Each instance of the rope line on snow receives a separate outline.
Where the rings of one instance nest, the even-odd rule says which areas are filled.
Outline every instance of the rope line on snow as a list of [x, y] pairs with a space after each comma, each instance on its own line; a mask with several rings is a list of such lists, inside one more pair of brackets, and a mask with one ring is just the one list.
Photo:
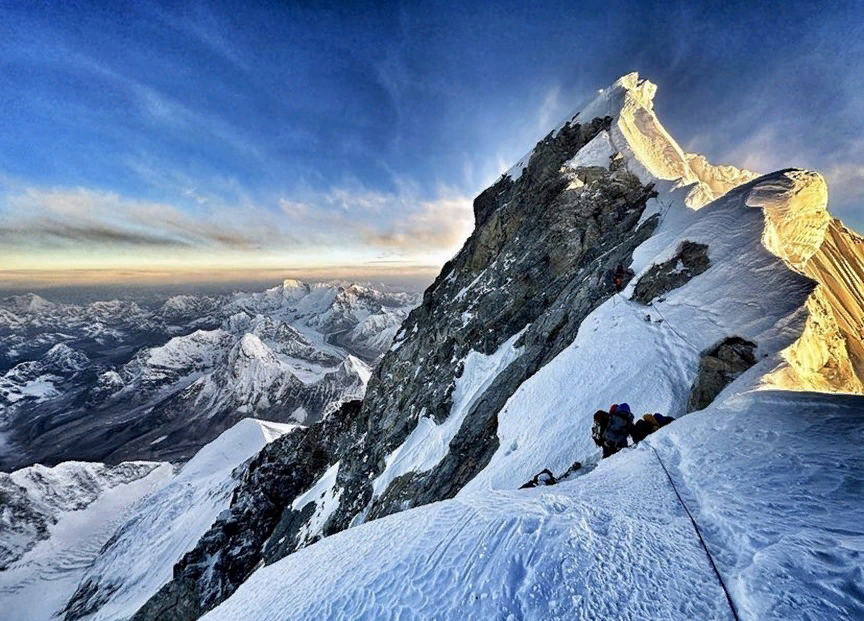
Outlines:
[[645, 443], [652, 449], [681, 505], [687, 514], [693, 526], [701, 545], [707, 556], [711, 566], [724, 592], [735, 621], [741, 621], [740, 617], [731, 595], [722, 576], [704, 539], [698, 525], [679, 492], [670, 474], [656, 449], [649, 443]]
[[[685, 337], [682, 333], [678, 331], [670, 321], [666, 318], [652, 300], [650, 306], [655, 310], [662, 320], [677, 336], [697, 352], [701, 352], [702, 350]], [[630, 301], [619, 293], [621, 292], [616, 292], [613, 297], [619, 297], [625, 305]], [[618, 305], [613, 298], [613, 307]]]
[[677, 330], [672, 323], [668, 321], [655, 304], [652, 299], [650, 304], [652, 308], [656, 311], [661, 318], [672, 330], [680, 338], [698, 352], [701, 352], [700, 348], [697, 347], [692, 343]]

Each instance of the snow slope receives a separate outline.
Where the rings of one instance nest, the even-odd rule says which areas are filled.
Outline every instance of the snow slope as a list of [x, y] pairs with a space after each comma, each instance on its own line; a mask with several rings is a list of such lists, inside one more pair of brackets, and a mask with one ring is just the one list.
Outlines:
[[[169, 464], [150, 464], [147, 475], [128, 482], [121, 482], [99, 491], [97, 496], [83, 508], [68, 505], [54, 516], [55, 522], [47, 528], [48, 538], [40, 541], [22, 557], [0, 574], [0, 618], [18, 621], [46, 621], [58, 614], [74, 591], [80, 578], [136, 501], [167, 483], [173, 474]], [[73, 467], [85, 467], [91, 470], [105, 467], [100, 464], [76, 464], [64, 463], [50, 470], [67, 472]], [[63, 493], [63, 482], [41, 480], [46, 483], [45, 496], [55, 496], [58, 491]], [[72, 493], [72, 501], [82, 502], [86, 495]], [[121, 464], [113, 469], [128, 468], [129, 464]]]
[[696, 520], [742, 619], [761, 620], [829, 619], [843, 621], [864, 617], [864, 460], [859, 447], [864, 428], [864, 398], [770, 391], [742, 393], [662, 429], [641, 445], [601, 462], [593, 472], [554, 487], [476, 492], [378, 520], [330, 537], [256, 572], [229, 600], [203, 618], [209, 621], [286, 621], [292, 619], [501, 619], [540, 620], [673, 619], [728, 620], [734, 617], [694, 529], [648, 443], [655, 447]]
[[131, 462], [113, 466], [79, 462], [67, 462], [49, 469], [39, 464], [10, 473], [0, 473], [0, 568], [0, 572], [19, 559], [36, 545], [38, 541], [49, 536], [52, 527], [67, 513], [83, 510], [112, 488], [144, 478], [160, 465], [153, 462]]
[[[633, 254], [631, 284], [587, 315], [574, 341], [520, 386], [497, 414], [495, 455], [453, 500], [414, 510], [333, 536], [258, 572], [208, 619], [347, 618], [727, 619], [732, 613], [691, 526], [648, 444], [606, 461], [553, 491], [513, 492], [545, 467], [560, 475], [575, 461], [595, 466], [599, 456], [590, 434], [592, 412], [627, 400], [637, 413], [658, 411], [682, 418], [704, 354], [728, 337], [755, 342], [757, 364], [725, 388], [709, 409], [685, 418], [652, 439], [692, 505], [743, 616], [752, 619], [854, 618], [861, 613], [862, 473], [855, 440], [864, 424], [861, 398], [765, 391], [773, 386], [857, 391], [852, 328], [859, 298], [856, 257], [832, 244], [825, 181], [816, 172], [789, 170], [763, 176], [730, 167], [715, 167], [699, 156], [684, 153], [653, 115], [654, 85], [631, 74], [604, 90], [571, 120], [612, 117], [611, 124], [563, 165], [570, 192], [589, 192], [597, 167], [628, 170], [658, 191], [641, 218], [659, 217], [659, 227]], [[467, 356], [502, 362], [476, 378], [458, 376], [451, 415], [438, 425], [420, 411], [413, 432], [386, 457], [384, 470], [375, 481], [371, 505], [397, 480], [432, 470], [450, 450], [461, 420], [458, 393], [482, 394], [521, 354], [511, 341], [491, 356]], [[675, 256], [685, 241], [706, 245], [710, 267], [644, 304], [630, 300], [638, 283]], [[480, 274], [455, 297], [481, 298]], [[508, 175], [516, 181], [531, 158], [530, 153]], [[328, 506], [339, 499], [338, 488], [327, 484]], [[827, 505], [839, 525], [826, 524], [822, 511]], [[831, 264], [813, 269], [814, 256]], [[830, 428], [815, 431], [820, 415]], [[405, 492], [401, 510], [413, 505]]]
[[169, 484], [138, 502], [129, 512], [127, 520], [120, 526], [81, 578], [77, 593], [70, 603], [70, 617], [114, 621], [127, 618], [170, 578], [173, 565], [190, 549], [224, 509], [228, 507], [232, 492], [239, 482], [239, 474], [234, 471], [271, 441], [295, 429], [296, 425], [271, 423], [245, 418], [204, 447], [186, 464]]

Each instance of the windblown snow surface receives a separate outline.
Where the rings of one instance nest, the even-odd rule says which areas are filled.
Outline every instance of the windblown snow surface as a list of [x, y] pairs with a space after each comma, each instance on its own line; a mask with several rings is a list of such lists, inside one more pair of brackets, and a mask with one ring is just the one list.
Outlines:
[[[733, 620], [733, 606], [743, 620], [850, 620], [864, 617], [864, 397], [777, 389], [771, 374], [796, 364], [795, 377], [807, 378], [820, 371], [818, 356], [783, 356], [803, 333], [815, 285], [766, 234], [766, 224], [777, 225], [763, 205], [793, 205], [797, 197], [823, 195], [824, 179], [806, 171], [782, 171], [756, 179], [752, 172], [712, 165], [681, 150], [652, 113], [653, 85], [632, 73], [598, 95], [579, 115], [580, 120], [609, 115], [617, 119], [606, 136], [566, 166], [602, 165], [614, 149], [633, 173], [659, 190], [643, 217], [661, 216], [661, 226], [634, 254], [631, 286], [601, 305], [583, 321], [574, 342], [521, 386], [497, 415], [499, 447], [488, 465], [453, 499], [406, 511], [336, 534], [258, 571], [228, 600], [204, 617], [209, 621], [281, 621], [290, 619]], [[600, 462], [590, 434], [592, 413], [614, 402], [628, 402], [635, 412], [671, 412], [680, 418], [639, 445]], [[728, 386], [707, 409], [683, 417], [702, 354], [730, 336], [756, 342], [758, 363]], [[645, 306], [628, 300], [637, 281], [653, 266], [673, 258], [683, 240], [707, 245], [710, 268]], [[415, 432], [388, 457], [384, 477], [428, 470], [446, 447], [448, 418], [439, 429], [422, 421]], [[794, 241], [796, 254], [815, 252], [822, 238], [811, 235], [820, 210], [811, 208], [783, 221], [785, 239]], [[517, 489], [545, 467], [560, 475], [577, 459], [587, 467], [555, 488]], [[521, 355], [512, 342], [475, 363], [495, 373]], [[472, 395], [491, 379], [486, 371], [476, 373], [477, 386], [460, 385], [461, 394]], [[706, 555], [684, 506], [692, 512], [710, 553]], [[713, 559], [731, 596], [731, 606], [709, 559]], [[684, 503], [679, 500], [659, 461], [664, 463]]]
[[631, 619], [732, 620], [732, 612], [694, 529], [649, 444], [655, 447], [699, 525], [742, 619], [850, 620], [864, 618], [864, 460], [859, 444], [864, 436], [864, 400], [859, 397], [827, 397], [821, 394], [765, 391], [743, 394], [665, 427], [643, 444], [601, 462], [590, 474], [547, 488], [476, 491], [356, 527], [319, 542], [255, 573], [231, 598], [204, 618], [208, 621], [286, 621], [292, 619], [419, 619], [584, 620]]
[[[157, 465], [151, 474], [139, 480], [109, 489], [83, 510], [64, 512], [50, 529], [50, 535], [0, 576], [0, 619], [19, 621], [46, 621], [58, 615], [81, 582], [112, 596], [104, 606], [95, 606], [89, 619], [125, 619], [171, 577], [171, 568], [210, 526], [220, 512], [228, 507], [232, 491], [239, 481], [232, 477], [232, 471], [255, 454], [269, 442], [298, 426], [244, 419], [198, 452], [175, 476], [170, 464]], [[54, 470], [69, 467], [63, 463]]]

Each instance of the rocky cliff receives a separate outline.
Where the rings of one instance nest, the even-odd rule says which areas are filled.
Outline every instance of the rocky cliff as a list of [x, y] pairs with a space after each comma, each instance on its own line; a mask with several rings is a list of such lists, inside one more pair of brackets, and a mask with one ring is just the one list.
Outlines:
[[[173, 579], [134, 616], [137, 621], [193, 620], [231, 595], [255, 568], [359, 523], [454, 496], [468, 486], [511, 485], [544, 468], [594, 458], [585, 414], [639, 385], [653, 395], [650, 406], [679, 416], [687, 412], [691, 390], [699, 384], [703, 357], [730, 364], [726, 343], [746, 343], [745, 365], [719, 369], [717, 390], [699, 392], [699, 404], [717, 397], [730, 383], [754, 380], [784, 364], [785, 374], [821, 375], [826, 364], [851, 364], [841, 349], [829, 351], [828, 361], [779, 354], [800, 340], [809, 316], [804, 306], [819, 287], [804, 275], [826, 254], [820, 273], [828, 274], [839, 265], [814, 231], [779, 226], [771, 212], [814, 214], [814, 230], [819, 230], [818, 182], [810, 173], [782, 171], [763, 178], [731, 167], [717, 167], [681, 151], [653, 114], [654, 86], [632, 74], [616, 82], [545, 137], [525, 158], [474, 201], [475, 230], [457, 255], [446, 265], [402, 326], [371, 379], [363, 403], [343, 408], [307, 431], [277, 440], [261, 454], [236, 492], [231, 509], [175, 567]], [[528, 418], [532, 409], [548, 414], [539, 428], [514, 430], [514, 411]], [[655, 351], [676, 364], [640, 368], [638, 379], [630, 362], [656, 359]], [[850, 307], [845, 325], [858, 313], [853, 297], [838, 294], [828, 304]], [[557, 408], [562, 392], [584, 395], [574, 411]], [[623, 282], [614, 283], [615, 271], [632, 265]], [[536, 378], [552, 373], [556, 382], [537, 383]], [[605, 330], [616, 338], [600, 348]], [[755, 302], [760, 286], [769, 289]]]

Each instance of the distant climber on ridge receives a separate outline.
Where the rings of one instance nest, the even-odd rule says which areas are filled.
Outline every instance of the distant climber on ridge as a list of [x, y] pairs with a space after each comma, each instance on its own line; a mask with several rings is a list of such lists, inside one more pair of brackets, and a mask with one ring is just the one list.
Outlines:
[[612, 277], [613, 283], [617, 291], [619, 292], [623, 290], [628, 280], [634, 276], [634, 273], [632, 269], [626, 268], [620, 263], [615, 270]]
[[597, 445], [602, 448], [604, 458], [616, 453], [627, 446], [627, 440], [633, 429], [633, 416], [627, 403], [613, 404], [608, 412], [599, 409], [594, 415], [594, 423], [592, 429], [592, 438]]

